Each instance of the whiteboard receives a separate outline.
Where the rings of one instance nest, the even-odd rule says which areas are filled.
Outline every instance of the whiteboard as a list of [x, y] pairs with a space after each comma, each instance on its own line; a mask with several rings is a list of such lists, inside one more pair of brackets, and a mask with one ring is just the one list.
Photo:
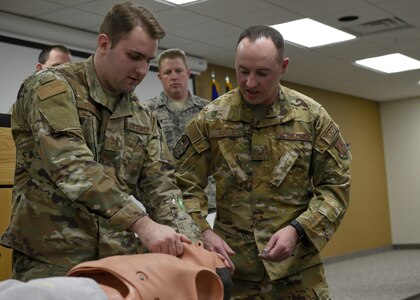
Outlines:
[[[37, 62], [39, 53], [46, 45], [8, 38], [0, 36], [0, 113], [8, 113], [16, 98], [17, 93], [23, 80], [33, 73]], [[135, 91], [140, 100], [146, 100], [151, 98], [160, 94], [162, 90], [162, 86], [157, 76], [157, 68], [152, 66], [149, 72], [140, 84]], [[82, 61], [91, 54], [70, 50], [72, 53], [72, 62]], [[188, 85], [189, 89], [194, 93], [193, 74], [189, 80]]]

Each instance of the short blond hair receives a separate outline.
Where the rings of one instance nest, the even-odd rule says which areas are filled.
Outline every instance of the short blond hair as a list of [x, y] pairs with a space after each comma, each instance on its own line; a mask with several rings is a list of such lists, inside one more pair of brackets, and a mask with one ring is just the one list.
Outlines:
[[176, 48], [170, 48], [172, 49], [167, 49], [161, 52], [158, 57], [158, 70], [160, 71], [162, 61], [165, 59], [170, 59], [181, 58], [187, 68], [188, 68], [188, 66], [186, 60], [186, 55], [184, 51], [180, 49]]

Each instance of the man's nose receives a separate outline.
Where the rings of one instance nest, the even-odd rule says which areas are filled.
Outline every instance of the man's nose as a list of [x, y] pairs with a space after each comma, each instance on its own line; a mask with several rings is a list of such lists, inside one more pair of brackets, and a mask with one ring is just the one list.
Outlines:
[[141, 61], [136, 64], [136, 70], [135, 68], [136, 73], [140, 74], [140, 76], [144, 77], [147, 73], [149, 69], [150, 65], [148, 62], [144, 61]]
[[248, 88], [252, 88], [256, 86], [257, 85], [257, 81], [255, 76], [254, 74], [250, 74], [247, 79], [247, 86]]

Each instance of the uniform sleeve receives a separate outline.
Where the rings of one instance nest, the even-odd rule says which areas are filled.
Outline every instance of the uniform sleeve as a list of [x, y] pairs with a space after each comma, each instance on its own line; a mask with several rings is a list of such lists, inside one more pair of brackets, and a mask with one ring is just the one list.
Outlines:
[[208, 157], [211, 151], [210, 144], [206, 135], [204, 113], [200, 113], [197, 118], [188, 123], [185, 131], [175, 147], [173, 152], [176, 164], [176, 175], [177, 183], [183, 192], [184, 199], [187, 210], [191, 215], [194, 220], [199, 226], [202, 232], [211, 227], [205, 218], [208, 212], [207, 197], [204, 190], [208, 183], [209, 169], [209, 161]]
[[67, 82], [50, 72], [46, 72], [38, 76], [32, 81], [24, 100], [27, 113], [25, 117], [35, 139], [35, 151], [42, 163], [40, 170], [46, 174], [42, 175], [48, 178], [49, 184], [54, 184], [62, 191], [67, 198], [84, 206], [88, 210], [104, 217], [118, 230], [125, 230], [135, 221], [145, 215], [144, 211], [139, 208], [129, 197], [129, 195], [121, 191], [114, 179], [106, 175], [102, 165], [94, 160], [92, 153], [86, 145], [82, 134], [73, 92]]
[[297, 219], [304, 229], [308, 238], [319, 252], [325, 246], [337, 229], [341, 222], [349, 204], [350, 182], [350, 174], [349, 167], [351, 159], [351, 155], [343, 139], [338, 127], [323, 108], [321, 106], [319, 117], [315, 125], [316, 135], [311, 168], [313, 177], [314, 196], [310, 201], [308, 209], [301, 215]]
[[191, 239], [195, 241], [201, 240], [201, 233], [197, 225], [186, 211], [181, 191], [176, 184], [174, 167], [171, 154], [169, 151], [162, 129], [154, 116], [153, 117], [152, 135], [147, 146], [147, 155], [143, 167], [142, 173], [139, 180], [140, 198], [146, 207], [148, 212], [155, 221], [167, 225], [184, 234]]

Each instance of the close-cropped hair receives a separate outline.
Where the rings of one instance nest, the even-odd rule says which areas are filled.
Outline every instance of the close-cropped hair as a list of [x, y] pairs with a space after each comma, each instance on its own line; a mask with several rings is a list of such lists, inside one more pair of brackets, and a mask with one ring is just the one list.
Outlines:
[[99, 34], [106, 34], [110, 39], [113, 48], [122, 39], [124, 35], [129, 33], [134, 28], [137, 26], [141, 26], [153, 39], [162, 39], [165, 35], [165, 31], [157, 19], [149, 10], [144, 7], [137, 5], [131, 1], [120, 3], [114, 5], [105, 17], [103, 22], [100, 27]]
[[285, 47], [283, 37], [280, 32], [272, 27], [265, 25], [255, 25], [247, 28], [241, 33], [239, 37], [236, 45], [238, 46], [241, 41], [246, 38], [250, 40], [248, 41], [254, 42], [258, 39], [265, 38], [271, 39], [277, 50], [278, 50], [279, 58], [282, 59], [284, 55], [284, 51]]
[[161, 52], [158, 57], [158, 70], [160, 71], [162, 61], [165, 59], [170, 59], [181, 58], [187, 68], [188, 68], [186, 60], [186, 55], [184, 51], [180, 49], [174, 48], [170, 48], [172, 49], [167, 49]]
[[52, 50], [56, 50], [63, 53], [71, 55], [71, 53], [69, 49], [63, 45], [52, 45], [45, 47], [40, 53], [38, 57], [38, 62], [41, 64], [45, 64], [49, 57], [50, 53]]

